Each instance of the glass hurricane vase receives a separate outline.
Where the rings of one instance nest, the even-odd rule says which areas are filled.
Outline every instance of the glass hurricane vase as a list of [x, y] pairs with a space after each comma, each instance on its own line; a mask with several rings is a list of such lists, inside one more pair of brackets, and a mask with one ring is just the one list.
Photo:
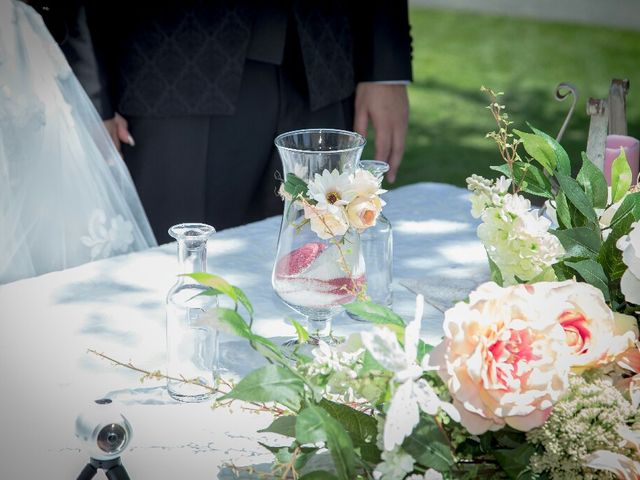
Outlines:
[[[358, 232], [350, 228], [341, 235], [322, 238], [311, 227], [311, 223], [305, 217], [304, 206], [301, 201], [285, 197], [284, 211], [278, 242], [275, 262], [272, 275], [272, 284], [276, 293], [285, 304], [306, 317], [310, 334], [325, 341], [330, 341], [331, 319], [342, 310], [342, 305], [354, 300], [364, 284], [364, 262], [360, 247], [360, 238]], [[354, 171], [365, 143], [364, 138], [356, 133], [346, 131], [325, 129], [295, 131], [283, 134], [276, 138], [275, 142], [282, 160], [285, 179], [290, 172], [307, 183], [326, 170], [331, 171], [336, 170], [341, 173]]]

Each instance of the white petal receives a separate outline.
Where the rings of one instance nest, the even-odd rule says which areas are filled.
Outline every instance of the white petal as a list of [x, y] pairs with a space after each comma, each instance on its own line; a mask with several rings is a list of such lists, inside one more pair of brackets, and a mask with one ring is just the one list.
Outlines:
[[362, 332], [361, 336], [364, 346], [379, 363], [386, 369], [393, 372], [401, 371], [409, 367], [405, 359], [405, 353], [398, 342], [395, 334], [389, 328], [377, 328], [372, 332]]
[[413, 383], [410, 381], [400, 385], [395, 392], [392, 398], [385, 422], [384, 429], [384, 450], [392, 450], [396, 445], [401, 445], [405, 438], [410, 435], [414, 428], [419, 423], [419, 408], [413, 393]]
[[634, 276], [629, 269], [623, 275], [621, 279], [621, 289], [625, 297], [628, 302], [640, 305], [640, 279]]
[[422, 294], [418, 294], [416, 298], [416, 306], [414, 319], [405, 327], [405, 347], [406, 357], [408, 362], [415, 362], [417, 354], [417, 346], [419, 338], [424, 306], [424, 298]]

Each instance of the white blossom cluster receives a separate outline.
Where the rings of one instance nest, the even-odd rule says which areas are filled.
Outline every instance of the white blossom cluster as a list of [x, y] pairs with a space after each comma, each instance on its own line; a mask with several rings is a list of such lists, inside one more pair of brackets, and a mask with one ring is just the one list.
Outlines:
[[362, 367], [362, 358], [365, 351], [358, 339], [354, 336], [349, 341], [334, 348], [321, 340], [312, 352], [313, 360], [304, 366], [306, 375], [312, 378], [323, 394], [335, 401], [351, 402], [360, 399], [360, 395], [356, 393], [358, 373]]
[[634, 456], [633, 451], [625, 447], [618, 431], [620, 426], [635, 422], [637, 413], [632, 406], [606, 378], [598, 379], [589, 382], [580, 376], [572, 376], [569, 392], [555, 406], [547, 422], [541, 427], [527, 433], [527, 440], [534, 446], [538, 445], [544, 447], [544, 452], [533, 456], [530, 464], [536, 473], [546, 472], [551, 480], [572, 480], [576, 478], [593, 479], [601, 479], [616, 478], [610, 473], [603, 470], [596, 470], [585, 466], [585, 460], [594, 452], [601, 449], [608, 449], [620, 454]]
[[564, 254], [564, 250], [558, 239], [548, 231], [551, 223], [547, 218], [539, 216], [537, 209], [532, 211], [530, 201], [518, 194], [507, 193], [511, 182], [503, 176], [493, 182], [478, 175], [473, 175], [467, 179], [468, 189], [473, 192], [471, 213], [476, 218], [481, 218], [483, 223], [478, 226], [477, 233], [491, 259], [500, 269], [505, 286], [517, 283], [517, 278], [523, 281], [540, 280], [554, 280], [556, 277], [551, 267]]

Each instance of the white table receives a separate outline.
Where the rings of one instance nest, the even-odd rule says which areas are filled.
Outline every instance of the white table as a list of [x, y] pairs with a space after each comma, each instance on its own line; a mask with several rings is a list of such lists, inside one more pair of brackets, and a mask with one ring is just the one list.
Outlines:
[[[134, 440], [122, 459], [132, 479], [216, 479], [222, 466], [231, 461], [239, 465], [269, 463], [272, 457], [256, 443], [267, 436], [255, 433], [271, 421], [268, 415], [245, 412], [237, 405], [232, 409], [211, 409], [209, 404], [177, 404], [170, 400], [160, 382], [140, 384], [140, 375], [86, 353], [89, 347], [148, 369], [163, 369], [165, 349], [164, 296], [175, 280], [177, 268], [175, 243], [1, 286], [0, 289], [0, 479], [74, 479], [88, 459], [73, 434], [76, 414], [97, 398], [112, 397], [135, 428]], [[461, 286], [475, 284], [487, 278], [485, 254], [475, 235], [476, 222], [470, 216], [466, 190], [446, 185], [423, 183], [391, 190], [386, 196], [386, 213], [394, 228], [394, 309], [408, 318], [412, 314], [415, 296], [397, 282]], [[283, 318], [296, 315], [277, 299], [269, 283], [280, 218], [275, 217], [215, 234], [208, 246], [208, 269], [244, 289], [257, 309], [256, 331], [269, 337], [293, 335], [293, 329]], [[238, 375], [246, 373], [257, 363], [254, 354], [240, 340], [224, 346], [226, 362]], [[442, 314], [434, 308], [426, 308], [423, 335], [433, 341], [440, 337]], [[370, 327], [342, 315], [333, 322], [339, 334]]]

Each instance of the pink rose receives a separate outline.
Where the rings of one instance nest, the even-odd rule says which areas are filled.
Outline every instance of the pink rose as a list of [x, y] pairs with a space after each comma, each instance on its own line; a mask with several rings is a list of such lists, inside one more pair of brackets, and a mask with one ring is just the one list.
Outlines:
[[548, 300], [537, 294], [531, 285], [517, 285], [504, 288], [489, 281], [470, 294], [469, 303], [459, 303], [445, 313], [443, 341], [432, 352], [431, 363], [439, 367], [439, 374], [446, 384], [461, 415], [461, 422], [471, 434], [480, 434], [488, 430], [498, 430], [506, 424], [519, 430], [526, 431], [544, 424], [556, 400], [567, 390], [570, 365], [565, 331], [556, 320], [563, 312], [561, 303]]
[[571, 350], [572, 358], [572, 367], [579, 369], [595, 367], [613, 362], [616, 357], [632, 347], [638, 336], [637, 323], [633, 317], [626, 315], [615, 313], [608, 307], [600, 290], [590, 284], [569, 280], [564, 282], [544, 282], [532, 285], [537, 295], [547, 299], [554, 304], [561, 304], [562, 311], [557, 319], [565, 331], [567, 344]]

